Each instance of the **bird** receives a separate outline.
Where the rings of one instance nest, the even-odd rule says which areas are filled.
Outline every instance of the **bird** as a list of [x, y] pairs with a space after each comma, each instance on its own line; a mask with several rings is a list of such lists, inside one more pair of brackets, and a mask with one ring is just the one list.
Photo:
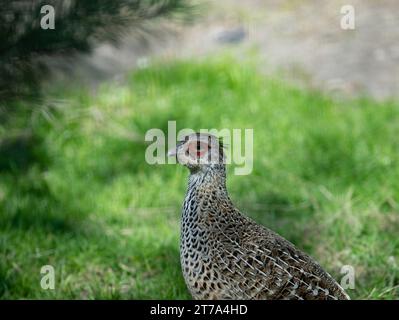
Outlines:
[[222, 141], [215, 135], [200, 132], [187, 135], [168, 152], [168, 156], [175, 157], [178, 163], [183, 165], [189, 169], [188, 187], [183, 204], [180, 231], [180, 259], [183, 276], [188, 289], [193, 299], [210, 300], [347, 300], [351, 299], [341, 286], [311, 257], [297, 248], [290, 242], [278, 234], [241, 213], [232, 203], [226, 187], [226, 159]]

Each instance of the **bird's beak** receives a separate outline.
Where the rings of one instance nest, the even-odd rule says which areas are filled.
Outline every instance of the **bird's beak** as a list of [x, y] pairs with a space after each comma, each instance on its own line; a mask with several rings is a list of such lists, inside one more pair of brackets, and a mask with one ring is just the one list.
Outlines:
[[170, 149], [167, 154], [168, 157], [172, 157], [177, 155], [177, 148], [172, 148], [174, 149]]

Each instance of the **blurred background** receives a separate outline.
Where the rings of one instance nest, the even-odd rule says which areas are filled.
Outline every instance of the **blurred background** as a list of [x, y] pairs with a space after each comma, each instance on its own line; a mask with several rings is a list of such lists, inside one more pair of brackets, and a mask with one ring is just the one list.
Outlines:
[[[179, 165], [147, 165], [144, 156], [147, 145], [143, 137], [149, 129], [160, 128], [167, 134], [167, 121], [176, 121], [178, 129], [254, 128], [254, 171], [248, 176], [235, 176], [228, 167], [228, 187], [235, 205], [255, 220], [276, 231], [312, 256], [339, 281], [342, 266], [349, 265], [355, 268], [355, 288], [347, 290], [352, 299], [399, 299], [399, 131], [399, 4], [393, 0], [376, 1], [362, 0], [321, 2], [310, 0], [219, 1], [183, 0], [6, 1], [0, 0], [0, 297], [4, 299], [190, 299], [180, 271], [179, 252], [180, 211], [185, 192], [188, 172]], [[340, 23], [342, 6], [349, 4], [355, 8], [355, 30], [342, 30]], [[40, 286], [42, 265], [52, 265], [55, 271], [55, 290], [45, 290]], [[41, 29], [42, 5], [52, 5], [55, 13], [55, 29]]]

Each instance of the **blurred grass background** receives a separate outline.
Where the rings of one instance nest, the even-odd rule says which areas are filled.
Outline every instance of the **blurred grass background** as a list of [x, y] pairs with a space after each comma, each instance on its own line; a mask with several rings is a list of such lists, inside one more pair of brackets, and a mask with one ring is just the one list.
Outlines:
[[[399, 293], [399, 153], [399, 105], [397, 101], [376, 102], [368, 98], [339, 100], [313, 90], [293, 87], [275, 77], [265, 77], [257, 71], [256, 63], [221, 55], [193, 61], [171, 61], [167, 63], [156, 63], [131, 73], [126, 84], [108, 82], [94, 91], [84, 86], [68, 87], [50, 87], [47, 93], [47, 105], [31, 110], [30, 102], [14, 102], [19, 105], [0, 124], [0, 298], [167, 299], [190, 299], [181, 274], [179, 259], [179, 229], [180, 209], [184, 196], [188, 172], [179, 165], [148, 165], [144, 158], [146, 147], [143, 136], [151, 127], [166, 130], [168, 120], [176, 120], [178, 128], [254, 128], [254, 170], [249, 176], [234, 176], [229, 166], [228, 186], [233, 200], [241, 210], [259, 222], [276, 231], [310, 254], [337, 279], [341, 278], [340, 270], [343, 265], [353, 265], [356, 271], [356, 289], [347, 291], [353, 299], [399, 299]], [[40, 286], [40, 267], [46, 264], [54, 265], [56, 275], [56, 290], [42, 290]]]

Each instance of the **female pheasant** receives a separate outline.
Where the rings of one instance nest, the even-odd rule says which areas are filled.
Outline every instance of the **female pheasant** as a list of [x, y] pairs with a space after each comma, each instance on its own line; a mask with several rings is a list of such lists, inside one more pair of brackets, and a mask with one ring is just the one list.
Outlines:
[[350, 298], [335, 280], [326, 272], [311, 257], [297, 249], [294, 245], [274, 232], [243, 215], [231, 202], [226, 187], [226, 174], [223, 148], [217, 137], [207, 134], [198, 133], [187, 136], [183, 141], [178, 143], [176, 149], [169, 151], [169, 156], [176, 156], [178, 162], [186, 166], [190, 171], [188, 187], [183, 206], [181, 226], [180, 258], [184, 278], [193, 299], [271, 299], [326, 300], [339, 299], [346, 300]]

